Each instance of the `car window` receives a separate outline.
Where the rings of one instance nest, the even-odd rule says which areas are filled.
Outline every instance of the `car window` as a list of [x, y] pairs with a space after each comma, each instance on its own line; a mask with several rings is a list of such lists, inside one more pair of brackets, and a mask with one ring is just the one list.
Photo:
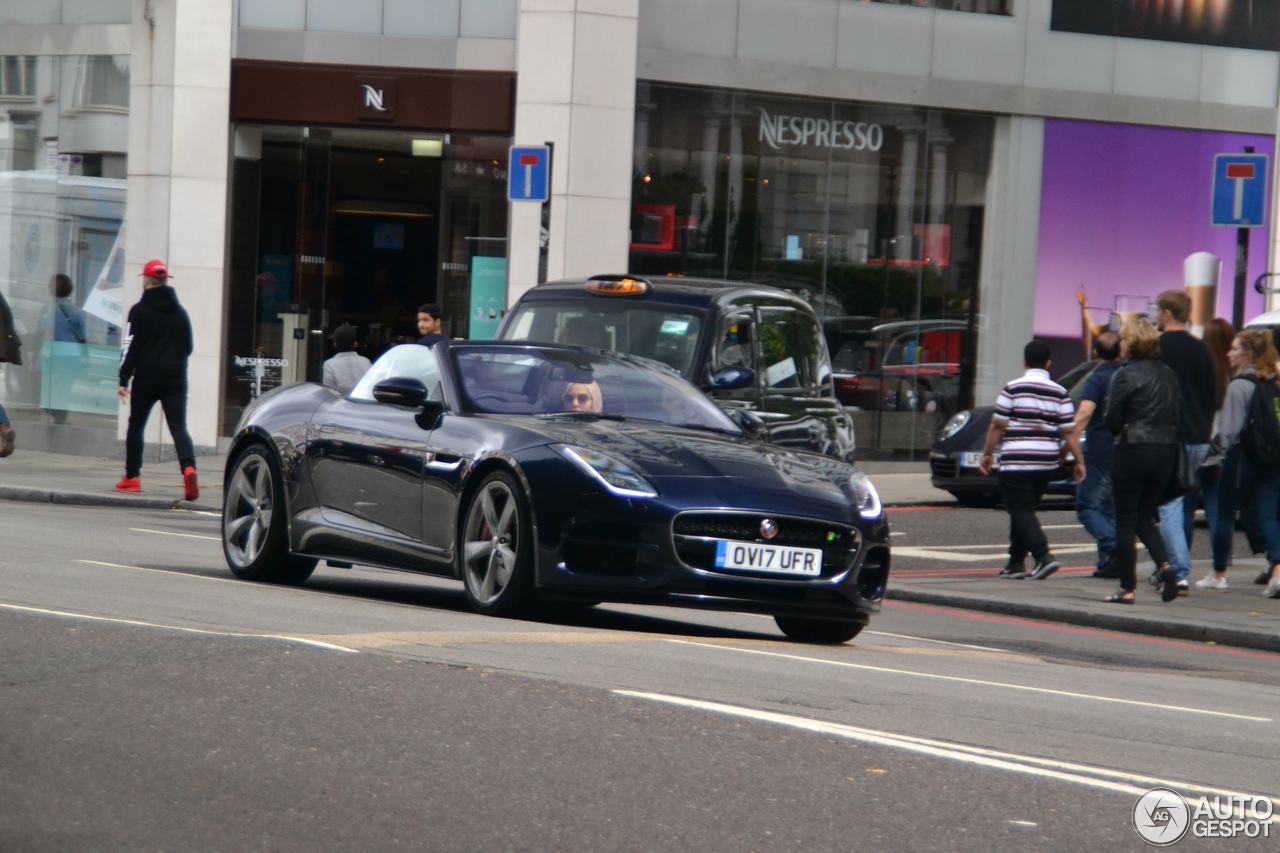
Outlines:
[[714, 370], [731, 367], [755, 370], [753, 344], [754, 317], [748, 313], [738, 313], [725, 318], [721, 323], [714, 356]]
[[428, 400], [443, 400], [443, 393], [439, 365], [433, 348], [414, 344], [406, 344], [394, 347], [382, 355], [368, 370], [350, 394], [351, 399], [373, 401], [373, 387], [387, 378], [418, 378], [428, 389]]
[[803, 389], [813, 386], [816, 371], [822, 360], [819, 347], [820, 333], [815, 320], [791, 308], [761, 307], [759, 332], [761, 353], [761, 369], [766, 388], [776, 390]]
[[662, 362], [686, 377], [691, 375], [703, 322], [702, 312], [679, 307], [634, 302], [623, 299], [609, 300], [591, 296], [588, 301], [563, 301], [537, 300], [520, 305], [502, 337], [506, 340], [523, 340], [584, 346], [640, 356]]

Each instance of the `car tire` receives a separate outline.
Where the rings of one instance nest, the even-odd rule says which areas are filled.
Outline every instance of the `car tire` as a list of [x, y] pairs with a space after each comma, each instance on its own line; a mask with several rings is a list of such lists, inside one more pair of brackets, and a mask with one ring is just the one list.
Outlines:
[[514, 476], [505, 471], [495, 471], [484, 478], [472, 494], [462, 518], [458, 551], [459, 568], [468, 602], [475, 611], [488, 615], [509, 616], [523, 612], [530, 604], [533, 591], [533, 549], [531, 517], [523, 491]]
[[952, 491], [951, 493], [962, 506], [973, 508], [990, 508], [996, 505], [999, 499], [998, 495], [982, 492], [958, 491]]
[[265, 447], [254, 445], [245, 450], [237, 459], [231, 475], [224, 486], [221, 532], [224, 555], [233, 574], [242, 579], [271, 583], [293, 585], [304, 583], [314, 570], [317, 560], [290, 554], [287, 539], [287, 512], [282, 479], [277, 465]]
[[792, 641], [813, 644], [839, 644], [847, 642], [857, 636], [866, 625], [864, 621], [850, 620], [824, 619], [775, 615], [774, 619], [779, 629]]

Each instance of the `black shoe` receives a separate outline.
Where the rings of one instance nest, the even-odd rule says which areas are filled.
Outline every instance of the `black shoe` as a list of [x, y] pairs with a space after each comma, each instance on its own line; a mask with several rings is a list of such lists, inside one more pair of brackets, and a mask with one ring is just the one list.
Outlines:
[[1093, 578], [1116, 579], [1119, 577], [1118, 566], [1118, 555], [1113, 552], [1091, 576]]
[[1060, 565], [1050, 554], [1046, 554], [1044, 557], [1037, 561], [1032, 571], [1029, 576], [1030, 579], [1039, 580], [1045, 579], [1051, 575], [1059, 569]]
[[1023, 579], [1027, 577], [1024, 560], [1018, 560], [1010, 559], [1004, 568], [999, 572], [998, 577], [1010, 579]]
[[1269, 585], [1271, 573], [1269, 569], [1265, 569], [1255, 577], [1254, 582], [1257, 585]]
[[1164, 602], [1171, 602], [1178, 596], [1177, 577], [1176, 570], [1166, 564], [1160, 569], [1161, 587], [1161, 597]]

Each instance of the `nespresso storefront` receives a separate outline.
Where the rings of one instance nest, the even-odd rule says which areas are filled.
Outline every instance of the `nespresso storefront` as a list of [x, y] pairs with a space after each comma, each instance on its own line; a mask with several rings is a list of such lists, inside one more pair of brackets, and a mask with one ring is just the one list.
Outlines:
[[861, 457], [924, 458], [940, 426], [957, 410], [972, 405], [976, 349], [984, 308], [978, 304], [979, 265], [994, 123], [988, 115], [641, 82], [637, 91], [631, 272], [699, 275], [773, 283], [806, 296], [821, 318], [833, 361], [836, 393], [854, 418]]
[[507, 216], [505, 167], [514, 118], [514, 75], [504, 73], [375, 68], [237, 60], [233, 63], [231, 106], [234, 141], [229, 237], [229, 294], [225, 342], [223, 431], [231, 431], [248, 401], [281, 383], [319, 379], [323, 359], [332, 354], [330, 332], [344, 322], [356, 327], [360, 352], [372, 358], [399, 341], [415, 339], [416, 306], [433, 301], [442, 305], [448, 335], [476, 337], [494, 333], [505, 300]]

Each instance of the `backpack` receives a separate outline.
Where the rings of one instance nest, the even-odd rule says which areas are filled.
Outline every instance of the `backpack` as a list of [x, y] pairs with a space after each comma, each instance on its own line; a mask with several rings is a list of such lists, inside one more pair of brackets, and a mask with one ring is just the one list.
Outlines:
[[1271, 470], [1280, 469], [1280, 387], [1275, 380], [1263, 381], [1247, 376], [1254, 384], [1254, 391], [1250, 403], [1245, 426], [1242, 433], [1242, 447], [1247, 458], [1259, 468]]

